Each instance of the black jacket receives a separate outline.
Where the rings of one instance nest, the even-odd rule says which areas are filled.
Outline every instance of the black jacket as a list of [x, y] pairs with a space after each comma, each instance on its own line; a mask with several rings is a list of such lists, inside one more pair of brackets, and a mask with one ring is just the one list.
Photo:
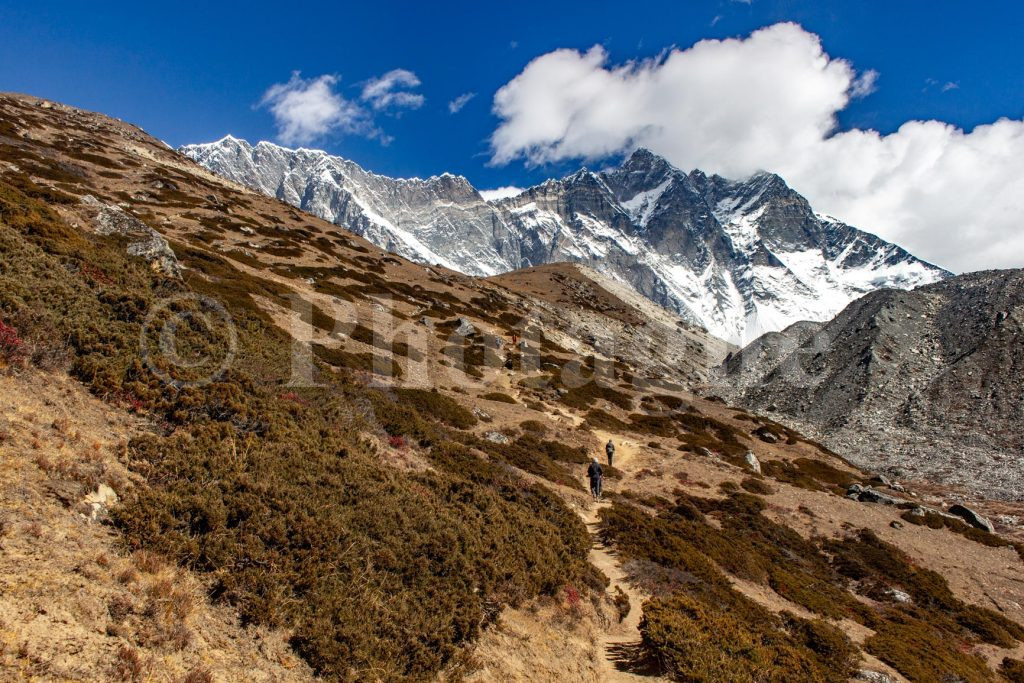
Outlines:
[[589, 467], [587, 473], [590, 479], [598, 479], [602, 478], [603, 472], [602, 468], [600, 464], [596, 462], [591, 462]]

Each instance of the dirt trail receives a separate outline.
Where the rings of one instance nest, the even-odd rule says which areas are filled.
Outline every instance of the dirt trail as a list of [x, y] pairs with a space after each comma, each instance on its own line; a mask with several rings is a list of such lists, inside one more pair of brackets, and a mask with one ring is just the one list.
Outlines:
[[[611, 504], [605, 501], [590, 504], [588, 508], [578, 510], [594, 539], [589, 556], [590, 562], [610, 578], [608, 592], [613, 599], [617, 593], [616, 588], [620, 588], [629, 599], [630, 611], [622, 622], [611, 625], [602, 635], [598, 644], [602, 657], [602, 680], [615, 682], [622, 681], [661, 681], [666, 679], [630, 672], [630, 662], [635, 660], [641, 641], [638, 629], [642, 616], [642, 604], [649, 596], [635, 588], [628, 582], [625, 571], [611, 549], [598, 539], [599, 522], [598, 512]], [[616, 446], [614, 467], [628, 472], [636, 447], [636, 442], [618, 439], [616, 435], [593, 429], [593, 433], [603, 446], [611, 438]], [[606, 479], [606, 489], [616, 489], [618, 485]]]

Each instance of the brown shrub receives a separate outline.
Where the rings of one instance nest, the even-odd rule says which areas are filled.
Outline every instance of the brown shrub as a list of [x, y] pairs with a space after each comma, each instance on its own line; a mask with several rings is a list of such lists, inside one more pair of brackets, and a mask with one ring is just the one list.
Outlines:
[[514, 398], [506, 394], [499, 392], [494, 392], [490, 393], [484, 394], [479, 398], [486, 400], [511, 404], [516, 404], [519, 402]]
[[144, 660], [137, 650], [128, 646], [122, 646], [117, 650], [111, 673], [115, 680], [124, 681], [132, 683], [141, 683], [145, 678], [152, 667], [152, 663]]
[[750, 477], [748, 477], [741, 481], [740, 486], [745, 490], [751, 493], [759, 495], [770, 495], [774, 493], [773, 489], [761, 479]]

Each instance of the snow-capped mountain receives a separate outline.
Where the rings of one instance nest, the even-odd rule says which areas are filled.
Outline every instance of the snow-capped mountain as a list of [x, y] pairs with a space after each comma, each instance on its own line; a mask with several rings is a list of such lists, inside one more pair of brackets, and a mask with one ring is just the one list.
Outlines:
[[487, 276], [552, 262], [578, 261], [626, 284], [652, 300], [734, 343], [745, 343], [767, 331], [779, 330], [798, 320], [828, 320], [862, 294], [884, 287], [910, 288], [944, 279], [950, 273], [917, 259], [899, 247], [832, 218], [815, 214], [806, 200], [773, 173], [760, 173], [738, 182], [696, 170], [687, 174], [646, 149], [637, 150], [620, 167], [596, 173], [585, 168], [563, 179], [549, 180], [514, 197], [489, 202], [463, 177], [446, 174], [425, 179], [395, 179], [370, 173], [351, 161], [313, 150], [291, 150], [263, 141], [254, 146], [229, 136], [215, 143], [184, 146], [181, 151], [215, 173], [285, 201], [360, 234], [380, 246], [416, 261], [439, 264], [473, 275]]

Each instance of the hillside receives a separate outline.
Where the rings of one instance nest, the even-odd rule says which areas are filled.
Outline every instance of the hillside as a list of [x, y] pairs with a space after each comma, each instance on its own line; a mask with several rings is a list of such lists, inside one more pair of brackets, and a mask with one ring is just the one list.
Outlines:
[[[0, 98], [0, 343], [4, 517], [0, 568], [3, 676], [51, 680], [326, 680], [792, 681], [1013, 679], [1024, 665], [1024, 538], [1021, 505], [970, 497], [953, 488], [887, 485], [786, 425], [690, 392], [705, 381], [701, 365], [729, 351], [721, 341], [644, 306], [576, 266], [546, 268], [488, 280], [409, 262], [289, 205], [216, 177], [132, 125], [25, 95]], [[590, 500], [582, 472], [610, 438], [618, 445], [601, 503]], [[990, 530], [951, 503], [964, 503], [994, 524]]]
[[229, 136], [215, 143], [184, 146], [181, 151], [211, 170], [358, 233], [379, 246], [421, 263], [442, 265], [469, 274], [486, 276], [559, 262], [582, 263], [731, 343], [746, 343], [761, 334], [803, 319], [826, 320], [859, 295], [883, 287], [907, 288], [943, 279], [948, 273], [913, 257], [900, 247], [813, 211], [809, 203], [776, 175], [763, 172], [741, 181], [695, 171], [687, 174], [646, 149], [637, 150], [617, 168], [594, 172], [584, 169], [562, 179], [552, 179], [510, 198], [488, 203], [464, 177], [445, 174], [425, 179], [395, 179], [370, 173], [353, 162], [315, 150], [291, 150], [265, 141], [255, 145]]
[[907, 292], [887, 291], [873, 293], [853, 303], [825, 325], [804, 324], [789, 330], [784, 344], [767, 335], [731, 357], [723, 368], [728, 393], [747, 406], [784, 416], [820, 435], [862, 465], [900, 476], [959, 485], [994, 496], [1018, 500], [1024, 495], [1020, 455], [1024, 446], [1024, 409], [1020, 368], [1024, 367], [1024, 271], [975, 272]]

